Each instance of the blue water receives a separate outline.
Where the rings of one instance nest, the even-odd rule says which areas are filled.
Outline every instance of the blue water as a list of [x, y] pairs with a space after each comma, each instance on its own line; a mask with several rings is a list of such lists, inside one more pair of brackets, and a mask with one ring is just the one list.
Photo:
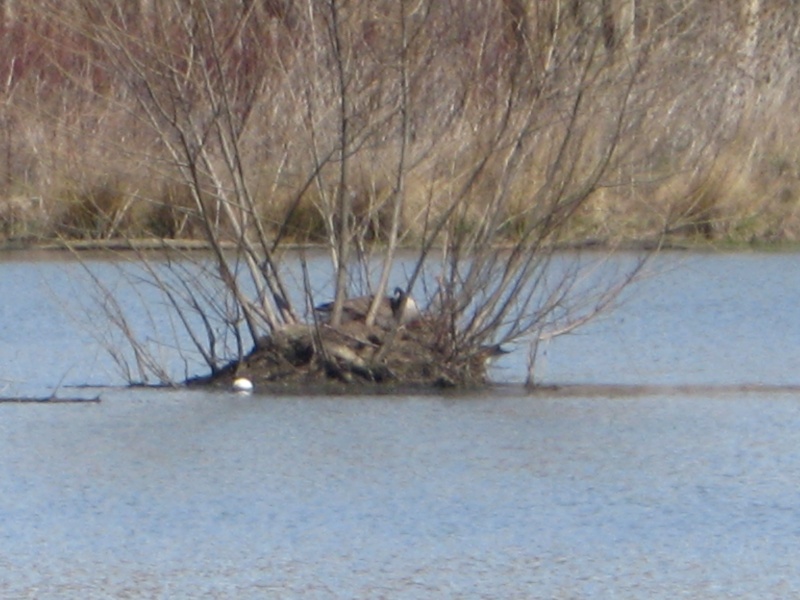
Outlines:
[[0, 407], [3, 461], [1, 490], [3, 598], [186, 597], [610, 598], [788, 598], [800, 593], [796, 562], [800, 548], [800, 405], [796, 398], [744, 395], [731, 397], [545, 398], [511, 394], [495, 398], [292, 398], [153, 392], [145, 394], [112, 394], [99, 405], [7, 405]]
[[[626, 294], [620, 307], [575, 333], [542, 345], [537, 356], [535, 377], [541, 383], [721, 385], [740, 384], [800, 385], [800, 346], [800, 313], [795, 309], [800, 295], [800, 256], [790, 253], [693, 254], [666, 253], [651, 265], [649, 275]], [[125, 382], [116, 364], [104, 350], [103, 342], [120, 347], [120, 336], [110, 336], [101, 311], [89, 299], [94, 292], [83, 267], [73, 260], [6, 260], [0, 262], [0, 361], [4, 367], [0, 377], [0, 395], [47, 395], [58, 387], [88, 383], [118, 385]], [[204, 371], [196, 355], [177, 356], [169, 335], [176, 325], [163, 316], [162, 300], [145, 287], [130, 294], [122, 283], [113, 284], [131, 311], [133, 326], [140, 328], [142, 341], [164, 337], [161, 345], [151, 343], [154, 353], [173, 365], [176, 378]], [[524, 342], [508, 348], [515, 350], [498, 362], [491, 376], [498, 382], [523, 382], [527, 377], [528, 347]], [[94, 260], [92, 269], [114, 282], [116, 265]], [[136, 295], [154, 298], [143, 308]]]
[[[633, 288], [621, 307], [573, 335], [557, 339], [545, 348], [546, 355], [538, 363], [541, 382], [571, 382], [679, 385], [721, 385], [744, 384], [767, 385], [800, 385], [800, 313], [797, 309], [797, 300], [800, 296], [800, 255], [751, 253], [711, 255], [682, 255], [675, 252], [652, 265], [652, 275]], [[514, 364], [510, 362], [503, 376], [515, 378]]]
[[[659, 276], [647, 280], [619, 310], [579, 334], [552, 342], [538, 362], [545, 383], [608, 383], [589, 395], [530, 393], [510, 385], [468, 395], [351, 397], [245, 396], [218, 392], [102, 389], [99, 404], [0, 404], [0, 598], [788, 598], [800, 596], [800, 487], [800, 395], [791, 388], [737, 393], [730, 384], [797, 385], [795, 300], [800, 279], [795, 254], [665, 255]], [[62, 311], [81, 291], [73, 262], [0, 262], [0, 357], [5, 395], [48, 393], [61, 383], [60, 395], [99, 393], [63, 387], [68, 382], [117, 382], [112, 360]], [[524, 379], [524, 351], [503, 359], [493, 374], [504, 382]], [[636, 394], [610, 384], [650, 384]], [[673, 385], [700, 384], [699, 391], [677, 393]]]

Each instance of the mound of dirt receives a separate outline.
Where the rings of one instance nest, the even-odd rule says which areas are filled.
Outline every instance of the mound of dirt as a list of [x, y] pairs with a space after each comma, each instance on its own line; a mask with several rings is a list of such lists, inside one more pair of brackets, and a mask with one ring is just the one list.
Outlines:
[[423, 323], [415, 323], [392, 330], [366, 326], [361, 322], [354, 321], [335, 328], [328, 325], [298, 324], [288, 326], [269, 337], [261, 339], [254, 349], [241, 362], [232, 364], [213, 376], [192, 382], [228, 386], [238, 377], [247, 377], [256, 387], [281, 386], [312, 387], [331, 384], [359, 385], [390, 384], [419, 387], [452, 387], [484, 383], [486, 375], [486, 356], [456, 357], [444, 350], [430, 327]]

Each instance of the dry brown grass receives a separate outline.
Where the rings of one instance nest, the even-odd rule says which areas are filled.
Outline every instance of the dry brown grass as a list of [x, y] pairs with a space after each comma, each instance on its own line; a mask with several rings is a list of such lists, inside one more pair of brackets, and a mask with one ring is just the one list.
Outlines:
[[[736, 11], [694, 4], [676, 16], [654, 0], [641, 3], [636, 29], [648, 56], [631, 97], [630, 114], [615, 161], [581, 208], [572, 215], [564, 235], [574, 241], [640, 239], [665, 229], [678, 236], [737, 241], [797, 241], [800, 236], [800, 153], [796, 142], [800, 119], [793, 93], [798, 61], [792, 59], [798, 31], [773, 28], [787, 16], [780, 9], [765, 15], [758, 50], [764, 78], [750, 86], [737, 65]], [[102, 54], [54, 12], [21, 8], [18, 19], [0, 29], [0, 45], [8, 58], [0, 73], [0, 190], [2, 237], [65, 235], [73, 237], [139, 236], [192, 237], [200, 234], [187, 214], [191, 202], [159, 143], [143, 128], [138, 106], [106, 67]], [[559, 123], [572, 83], [566, 70], [546, 74], [545, 67], [565, 58], [547, 35], [548, 15], [531, 15], [528, 25], [532, 69], [524, 81], [535, 111], [522, 158], [508, 182], [500, 160], [488, 163], [465, 193], [466, 184], [491, 141], [488, 136], [501, 116], [504, 78], [513, 62], [513, 36], [509, 38], [505, 3], [479, 2], [452, 13], [437, 6], [410, 58], [414, 129], [408, 150], [402, 236], [416, 240], [456, 195], [463, 200], [455, 232], [471, 232], [496, 211], [506, 235], [513, 239], [535, 222], [555, 158], [564, 127]], [[331, 202], [339, 163], [325, 158], [339, 141], [323, 65], [310, 64], [298, 16], [270, 9], [260, 16], [268, 35], [256, 46], [243, 45], [237, 67], [264, 77], [240, 143], [262, 218], [274, 230], [301, 241], [326, 239], [326, 223], [317, 207]], [[395, 78], [383, 79], [391, 53], [392, 3], [367, 3], [353, 12], [350, 32], [358, 32], [359, 63], [354, 66], [360, 92], [353, 100], [353, 124], [361, 143], [349, 159], [355, 222], [379, 243], [386, 235], [386, 212], [398, 159]], [[582, 141], [570, 147], [573, 183], [588, 177], [605, 132], [601, 126], [616, 109], [614, 73], [593, 91], [592, 108], [581, 116]], [[558, 34], [588, 44], [587, 36], [575, 36], [579, 22], [564, 22]], [[319, 178], [310, 177], [319, 165]]]

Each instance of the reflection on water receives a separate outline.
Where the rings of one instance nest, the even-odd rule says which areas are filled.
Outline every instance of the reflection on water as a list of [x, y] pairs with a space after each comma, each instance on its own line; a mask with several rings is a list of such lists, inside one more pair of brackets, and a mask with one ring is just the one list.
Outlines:
[[[644, 283], [620, 310], [579, 334], [551, 343], [539, 363], [543, 382], [655, 385], [624, 396], [595, 390], [592, 396], [528, 395], [513, 386], [467, 396], [303, 398], [180, 391], [103, 390], [100, 404], [0, 404], [0, 597], [443, 598], [788, 598], [800, 593], [794, 558], [800, 550], [800, 395], [789, 392], [737, 392], [735, 384], [798, 385], [799, 319], [794, 308], [800, 285], [800, 263], [793, 255], [664, 256], [662, 266], [680, 265]], [[74, 262], [0, 262], [0, 384], [4, 395], [47, 395], [61, 383], [119, 383], [111, 362], [94, 341], [57, 307], [85, 292]], [[524, 379], [525, 350], [503, 358], [493, 373], [501, 381]]]

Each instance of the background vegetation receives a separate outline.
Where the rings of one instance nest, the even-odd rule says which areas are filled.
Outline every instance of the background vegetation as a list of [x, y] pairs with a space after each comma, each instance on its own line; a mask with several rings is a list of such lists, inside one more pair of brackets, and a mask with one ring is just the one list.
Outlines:
[[[171, 312], [171, 331], [137, 332], [126, 315], [128, 296], [96, 277], [95, 295], [110, 327], [130, 343], [131, 354], [108, 345], [131, 380], [174, 380], [156, 353], [166, 347], [182, 349], [186, 364], [200, 362], [215, 378], [248, 371], [266, 381], [291, 374], [302, 378], [461, 384], [483, 379], [486, 359], [501, 343], [528, 340], [530, 381], [539, 341], [568, 333], [613, 306], [621, 291], [638, 277], [648, 255], [641, 252], [609, 265], [606, 252], [560, 252], [565, 246], [613, 249], [630, 240], [657, 249], [668, 237], [742, 241], [795, 239], [797, 224], [794, 73], [797, 21], [791, 3], [613, 0], [458, 0], [44, 0], [33, 9], [5, 0], [2, 42], [7, 58], [3, 65], [4, 227], [8, 239], [200, 238], [211, 251], [178, 261], [151, 261], [139, 254], [139, 273], [125, 275], [133, 290], [151, 286]], [[286, 258], [286, 242], [320, 242], [329, 263], [312, 277], [307, 249]], [[345, 312], [347, 298], [371, 296], [365, 315]], [[406, 323], [402, 307], [411, 293], [425, 313]], [[402, 288], [387, 320], [377, 318], [395, 285]], [[322, 321], [312, 307], [332, 297], [330, 319]], [[146, 312], [155, 305], [141, 297]]]
[[[509, 85], [533, 107], [513, 180], [507, 183], [502, 209], [503, 231], [510, 240], [521, 234], [535, 215], [557, 151], [575, 153], [567, 177], [588, 181], [596, 163], [581, 158], [595, 146], [600, 153], [620, 102], [628, 102], [624, 147], [592, 186], [588, 200], [570, 215], [561, 240], [614, 242], [650, 238], [661, 233], [720, 241], [796, 241], [800, 235], [800, 179], [798, 83], [800, 12], [791, 0], [710, 2], [697, 0], [550, 0], [474, 0], [408, 3], [407, 33], [399, 32], [392, 1], [341, 3], [342, 57], [348, 66], [348, 202], [355, 216], [354, 225], [380, 241], [390, 236], [398, 160], [404, 160], [403, 203], [397, 236], [407, 242], [420, 239], [430, 222], [429, 204], [446, 211], [449, 198], [464, 191], [465, 178], [474, 178], [459, 211], [459, 230], [475, 231], [492, 205], [492, 193], [507, 166], [496, 155], [477, 171], [502, 119]], [[239, 147], [253, 186], [249, 193], [266, 226], [278, 236], [300, 241], [328, 241], [333, 225], [325, 208], [335, 202], [339, 169], [335, 149], [342, 134], [337, 113], [336, 63], [314, 4], [277, 0], [126, 2], [120, 10], [84, 2], [31, 3], [4, 0], [0, 38], [0, 239], [33, 241], [44, 238], [203, 237], [202, 226], [193, 216], [191, 192], [160, 136], [149, 127], [132, 83], [136, 75], [109, 48], [122, 43], [100, 35], [96, 27], [111, 18], [129, 38], [130, 60], [147, 60], [178, 69], [190, 11], [210, 5], [225, 65], [232, 117], [241, 120]], [[582, 143], [566, 150], [552, 124], [568, 120], [574, 92], [593, 72], [565, 70], [566, 63], [591, 55], [596, 63], [618, 65], [593, 91], [593, 108], [580, 116]], [[188, 82], [182, 100], [186, 116], [207, 100]], [[636, 86], [626, 98], [618, 90], [626, 85], [624, 65], [636, 72]], [[405, 75], [399, 75], [398, 50], [402, 45]]]

